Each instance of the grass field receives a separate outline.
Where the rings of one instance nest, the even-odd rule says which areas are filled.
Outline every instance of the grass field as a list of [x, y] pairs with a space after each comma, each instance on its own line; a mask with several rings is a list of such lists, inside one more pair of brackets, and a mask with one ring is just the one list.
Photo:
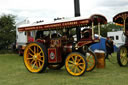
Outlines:
[[126, 67], [120, 67], [117, 63], [115, 64], [110, 63], [107, 59], [106, 61], [106, 65], [105, 69], [95, 69], [91, 72], [86, 72], [83, 76], [79, 77], [76, 77], [70, 76], [66, 71], [64, 66], [61, 70], [53, 70], [47, 69], [45, 73], [35, 74], [28, 72], [24, 65], [23, 61], [23, 57], [19, 56], [16, 54], [0, 54], [0, 85], [128, 85], [128, 66]]

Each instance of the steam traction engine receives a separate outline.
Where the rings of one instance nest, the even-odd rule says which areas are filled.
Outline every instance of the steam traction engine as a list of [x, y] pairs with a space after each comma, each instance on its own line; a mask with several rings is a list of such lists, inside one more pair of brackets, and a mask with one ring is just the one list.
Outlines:
[[120, 66], [127, 66], [128, 62], [128, 10], [127, 12], [123, 12], [118, 14], [114, 16], [113, 21], [114, 22], [118, 25], [123, 26], [123, 32], [126, 38], [125, 39], [125, 44], [119, 47], [119, 49], [117, 53], [117, 59]]
[[[56, 21], [49, 23], [39, 23], [32, 25], [30, 25], [22, 26], [18, 28], [19, 32], [24, 30], [29, 38], [29, 34], [30, 30], [32, 33], [33, 31], [34, 37], [33, 36], [34, 42], [28, 44], [25, 49], [24, 54], [24, 62], [26, 67], [30, 72], [37, 73], [43, 72], [46, 68], [47, 67], [51, 69], [59, 69], [65, 65], [66, 69], [68, 73], [74, 76], [79, 76], [83, 74], [84, 74], [85, 71], [91, 71], [95, 68], [96, 64], [96, 57], [94, 53], [87, 48], [92, 44], [99, 42], [99, 37], [94, 37], [94, 31], [93, 27], [96, 25], [98, 25], [99, 29], [99, 36], [100, 34], [100, 25], [102, 24], [106, 24], [107, 22], [106, 18], [104, 16], [100, 15], [94, 15], [87, 19], [78, 17], [68, 20], [67, 19]], [[83, 29], [79, 34], [80, 36], [81, 34], [81, 38], [78, 42], [78, 39], [74, 38], [73, 33], [73, 32], [77, 30], [74, 28], [79, 27], [79, 29]], [[78, 34], [74, 34], [77, 35], [79, 35]]]

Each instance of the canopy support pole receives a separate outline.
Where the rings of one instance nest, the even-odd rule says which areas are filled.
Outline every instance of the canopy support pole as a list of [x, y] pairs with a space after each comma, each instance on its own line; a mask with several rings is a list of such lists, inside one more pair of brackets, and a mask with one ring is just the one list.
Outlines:
[[125, 32], [125, 18], [124, 21], [124, 25], [123, 32]]
[[26, 31], [27, 38], [27, 42], [28, 44], [29, 35], [30, 35], [29, 31]]
[[50, 40], [52, 36], [51, 35], [51, 31], [49, 32], [50, 36]]
[[36, 32], [34, 30], [34, 36], [33, 37], [35, 42], [36, 35]]
[[98, 30], [99, 40], [100, 38], [100, 23], [98, 23]]
[[94, 39], [94, 23], [92, 21], [92, 39]]

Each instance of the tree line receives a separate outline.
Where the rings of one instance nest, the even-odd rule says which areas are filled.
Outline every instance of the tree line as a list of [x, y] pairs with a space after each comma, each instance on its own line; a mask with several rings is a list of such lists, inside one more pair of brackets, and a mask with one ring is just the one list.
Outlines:
[[9, 15], [2, 14], [4, 15], [0, 16], [0, 50], [7, 49], [9, 49], [9, 45], [10, 47], [14, 42], [15, 44], [16, 36], [16, 32], [15, 19], [16, 17], [14, 15], [8, 14]]
[[[107, 32], [118, 31], [122, 30], [124, 28], [122, 26], [116, 25], [112, 22], [109, 22], [105, 25], [101, 25], [100, 29], [101, 33], [102, 38], [103, 37], [107, 37]], [[98, 32], [98, 26], [96, 26], [94, 27], [95, 33], [96, 35]]]

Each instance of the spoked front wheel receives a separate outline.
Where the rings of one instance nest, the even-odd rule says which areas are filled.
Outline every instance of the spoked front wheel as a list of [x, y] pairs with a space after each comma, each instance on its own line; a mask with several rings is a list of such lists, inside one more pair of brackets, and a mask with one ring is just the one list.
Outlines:
[[44, 45], [41, 44], [37, 42], [33, 43], [28, 44], [26, 48], [25, 47], [24, 56], [24, 63], [26, 67], [28, 70], [29, 71], [34, 73], [38, 73], [44, 71], [46, 69], [47, 63], [47, 55], [46, 50], [44, 46]]
[[124, 45], [120, 47], [117, 53], [117, 60], [119, 65], [122, 66], [126, 66], [128, 62], [128, 55], [127, 57], [128, 53], [127, 55], [128, 52], [126, 46], [124, 46]]
[[83, 75], [87, 68], [87, 63], [85, 58], [82, 54], [77, 52], [72, 52], [74, 53], [70, 53], [67, 57], [65, 61], [65, 65], [67, 72], [71, 75], [75, 76], [79, 76]]

